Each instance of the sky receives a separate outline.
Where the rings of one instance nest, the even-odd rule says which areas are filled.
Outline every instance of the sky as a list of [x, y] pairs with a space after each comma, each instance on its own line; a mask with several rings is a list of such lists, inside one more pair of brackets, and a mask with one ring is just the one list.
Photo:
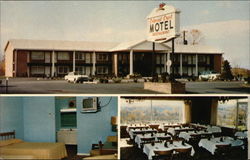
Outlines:
[[203, 38], [201, 44], [212, 46], [216, 48], [221, 49], [224, 53], [223, 57], [228, 60], [233, 67], [242, 67], [250, 69], [250, 36], [250, 1], [60, 1], [10, 1], [0, 1], [0, 52], [2, 56], [5, 45], [9, 39], [31, 39], [54, 40], [89, 41], [97, 41], [120, 42], [142, 39], [146, 39], [146, 18], [149, 13], [162, 2], [173, 6], [181, 10], [180, 21], [181, 29], [189, 30], [192, 29], [198, 29], [202, 32]]

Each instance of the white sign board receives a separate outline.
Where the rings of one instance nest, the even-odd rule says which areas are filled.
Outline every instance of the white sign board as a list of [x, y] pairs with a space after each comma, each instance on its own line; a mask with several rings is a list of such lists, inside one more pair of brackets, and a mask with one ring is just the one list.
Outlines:
[[157, 42], [162, 43], [160, 42], [165, 42], [180, 35], [179, 33], [180, 31], [180, 16], [179, 18], [180, 13], [181, 12], [172, 6], [163, 4], [164, 5], [161, 4], [159, 8], [156, 8], [148, 15], [147, 20], [147, 27], [148, 41]]

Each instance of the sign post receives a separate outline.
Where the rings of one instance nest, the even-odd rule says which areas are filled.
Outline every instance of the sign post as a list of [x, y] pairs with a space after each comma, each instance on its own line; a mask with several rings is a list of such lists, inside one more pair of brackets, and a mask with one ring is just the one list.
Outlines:
[[[172, 66], [172, 76], [171, 78], [174, 82], [174, 39], [178, 36], [180, 35], [180, 11], [172, 6], [161, 3], [158, 8], [153, 9], [151, 13], [147, 16], [147, 32], [148, 36], [147, 40], [152, 42], [155, 43], [164, 43], [169, 41], [172, 40]], [[153, 54], [155, 49], [153, 43]], [[152, 58], [153, 62], [154, 58]]]

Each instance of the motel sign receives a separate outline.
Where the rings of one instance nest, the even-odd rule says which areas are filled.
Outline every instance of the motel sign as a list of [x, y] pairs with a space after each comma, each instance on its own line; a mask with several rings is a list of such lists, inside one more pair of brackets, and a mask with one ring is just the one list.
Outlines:
[[180, 35], [179, 33], [180, 31], [180, 11], [172, 6], [163, 4], [162, 2], [162, 4], [159, 5], [159, 8], [155, 8], [147, 17], [147, 32], [148, 36], [147, 36], [149, 41], [161, 43], [161, 42], [165, 42]]

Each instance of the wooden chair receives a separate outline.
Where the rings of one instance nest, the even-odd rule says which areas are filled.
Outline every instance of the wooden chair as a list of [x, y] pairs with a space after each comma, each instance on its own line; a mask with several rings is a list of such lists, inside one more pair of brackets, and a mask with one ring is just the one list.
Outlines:
[[154, 142], [155, 142], [155, 138], [153, 137], [148, 137], [146, 138], [141, 138], [141, 148], [145, 147], [144, 146], [144, 144], [148, 144]]
[[216, 145], [215, 157], [218, 159], [228, 159], [227, 155], [228, 156], [230, 154], [231, 150], [231, 144], [220, 144]]
[[159, 127], [159, 125], [149, 125], [150, 128], [155, 129], [157, 130]]
[[154, 160], [172, 160], [173, 156], [173, 150], [168, 150], [166, 151], [154, 151], [155, 154], [156, 155], [151, 158]]
[[171, 137], [159, 137], [157, 138], [160, 142], [167, 141], [171, 140]]
[[181, 148], [175, 149], [176, 155], [175, 153], [174, 159], [183, 160], [189, 160], [193, 157], [191, 157], [191, 152], [192, 148], [191, 147], [189, 148]]
[[106, 155], [118, 153], [118, 152], [117, 148], [113, 149], [115, 148], [104, 148], [104, 145], [100, 140], [98, 144], [92, 144], [92, 150], [90, 151], [90, 155], [93, 156], [102, 155]]

